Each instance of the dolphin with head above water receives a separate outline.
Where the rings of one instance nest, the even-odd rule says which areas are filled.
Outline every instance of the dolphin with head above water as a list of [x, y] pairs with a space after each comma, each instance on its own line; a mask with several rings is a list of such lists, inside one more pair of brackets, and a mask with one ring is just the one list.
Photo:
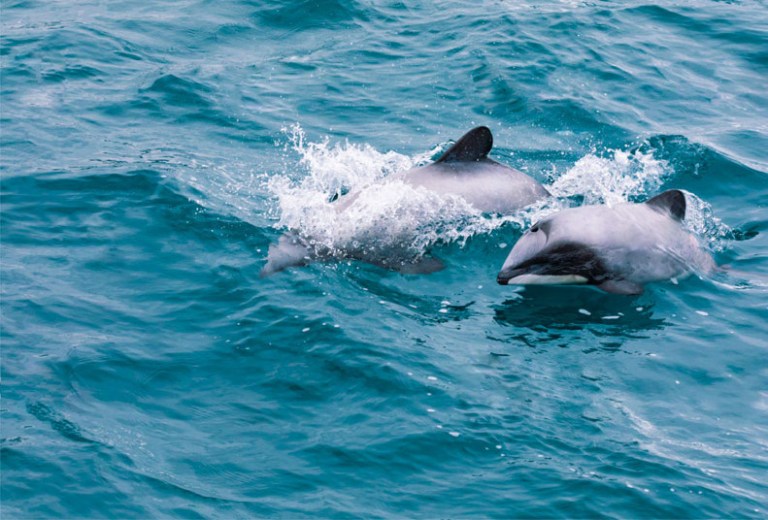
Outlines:
[[[520, 171], [497, 162], [487, 157], [493, 146], [493, 137], [488, 127], [480, 126], [469, 131], [434, 162], [393, 175], [382, 182], [400, 181], [415, 188], [422, 188], [442, 196], [449, 195], [459, 196], [476, 209], [484, 213], [510, 214], [549, 195], [542, 184]], [[309, 245], [314, 237], [304, 237], [295, 232], [290, 232], [279, 239], [278, 243], [270, 246], [267, 262], [260, 274], [268, 275], [292, 266], [304, 265], [314, 260], [337, 258], [355, 258], [408, 273], [426, 273], [441, 269], [442, 265], [437, 259], [426, 256], [410, 261], [390, 261], [380, 258], [370, 258], [358, 251], [325, 251], [320, 247]], [[338, 213], [342, 213], [355, 203], [360, 193], [353, 192], [334, 199], [333, 205]]]
[[496, 277], [499, 284], [589, 284], [611, 293], [632, 295], [642, 293], [644, 284], [683, 276], [693, 272], [706, 273], [714, 269], [715, 264], [710, 254], [702, 247], [697, 238], [683, 227], [682, 222], [686, 213], [686, 197], [680, 190], [668, 190], [640, 204], [624, 203], [613, 206], [588, 206], [566, 209], [542, 220], [531, 227], [514, 246]]

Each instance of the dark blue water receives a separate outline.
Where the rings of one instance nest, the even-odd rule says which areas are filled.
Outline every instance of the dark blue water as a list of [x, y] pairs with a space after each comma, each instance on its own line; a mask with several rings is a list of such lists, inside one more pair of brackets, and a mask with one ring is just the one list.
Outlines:
[[[0, 76], [2, 323], [2, 518], [203, 517], [495, 517], [765, 517], [768, 500], [768, 19], [766, 1], [606, 2], [389, 2], [319, 1], [45, 2], [9, 0], [2, 2]], [[691, 209], [687, 224], [710, 248], [724, 272], [649, 285], [642, 297], [617, 296], [579, 287], [516, 288], [498, 286], [494, 279], [510, 247], [533, 218], [564, 205], [637, 201], [668, 187], [687, 190]], [[381, 193], [382, 214], [359, 214], [342, 223], [327, 220], [327, 195], [343, 186], [362, 186], [438, 154], [465, 131], [482, 123], [495, 133], [493, 157], [547, 183], [557, 202], [502, 219], [456, 213], [456, 206], [417, 206], [401, 193]], [[446, 261], [446, 270], [426, 276], [403, 275], [357, 261], [318, 263], [260, 279], [268, 248], [288, 227], [350, 239], [359, 229], [377, 229], [379, 241], [397, 232]]]

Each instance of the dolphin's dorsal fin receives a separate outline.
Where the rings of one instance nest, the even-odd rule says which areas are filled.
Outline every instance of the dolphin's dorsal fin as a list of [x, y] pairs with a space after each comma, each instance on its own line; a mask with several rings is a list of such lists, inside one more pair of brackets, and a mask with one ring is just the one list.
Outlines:
[[493, 145], [493, 138], [490, 129], [484, 126], [479, 126], [469, 131], [463, 136], [436, 161], [436, 163], [467, 162], [479, 161], [486, 158]]
[[646, 204], [658, 210], [666, 212], [673, 218], [681, 222], [685, 218], [686, 210], [686, 201], [684, 193], [679, 190], [674, 189], [672, 190], [668, 190], [646, 201], [645, 204]]

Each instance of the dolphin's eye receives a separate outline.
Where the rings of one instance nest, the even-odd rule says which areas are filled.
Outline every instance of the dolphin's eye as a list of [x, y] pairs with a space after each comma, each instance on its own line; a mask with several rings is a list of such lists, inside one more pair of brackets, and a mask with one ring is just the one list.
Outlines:
[[532, 226], [529, 231], [532, 233], [537, 233], [535, 232], [541, 231], [545, 236], [549, 236], [549, 231], [550, 225], [549, 221], [539, 221]]

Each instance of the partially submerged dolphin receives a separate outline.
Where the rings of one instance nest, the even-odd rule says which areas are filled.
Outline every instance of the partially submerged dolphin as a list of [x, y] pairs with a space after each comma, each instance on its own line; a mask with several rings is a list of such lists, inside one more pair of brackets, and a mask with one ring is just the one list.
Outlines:
[[480, 126], [469, 131], [432, 164], [412, 169], [395, 176], [414, 186], [420, 186], [442, 195], [448, 194], [459, 195], [477, 209], [485, 213], [510, 214], [550, 194], [543, 185], [522, 172], [488, 158], [493, 145], [493, 139], [490, 129], [484, 126]]
[[[476, 209], [484, 213], [509, 214], [549, 195], [544, 186], [524, 173], [488, 158], [493, 142], [491, 131], [487, 127], [481, 126], [469, 131], [433, 163], [393, 175], [384, 181], [400, 181], [413, 187], [426, 189], [439, 195], [455, 195], [462, 198]], [[278, 243], [270, 246], [266, 266], [261, 270], [261, 275], [268, 275], [292, 266], [304, 265], [312, 261], [333, 258], [356, 258], [407, 273], [426, 273], [438, 270], [443, 267], [439, 260], [426, 256], [406, 260], [369, 257], [360, 251], [332, 251], [317, 245], [310, 245], [314, 237], [304, 237], [295, 232], [290, 232], [279, 239]], [[334, 203], [337, 212], [345, 212], [355, 201], [360, 193], [353, 192], [340, 197]]]
[[563, 210], [533, 225], [514, 246], [497, 277], [499, 284], [589, 284], [611, 293], [632, 295], [643, 293], [643, 284], [684, 276], [692, 272], [707, 273], [716, 267], [712, 257], [699, 242], [697, 238], [683, 227], [682, 222], [686, 213], [686, 197], [680, 190], [668, 190], [640, 204], [625, 203], [614, 206], [585, 206]]

